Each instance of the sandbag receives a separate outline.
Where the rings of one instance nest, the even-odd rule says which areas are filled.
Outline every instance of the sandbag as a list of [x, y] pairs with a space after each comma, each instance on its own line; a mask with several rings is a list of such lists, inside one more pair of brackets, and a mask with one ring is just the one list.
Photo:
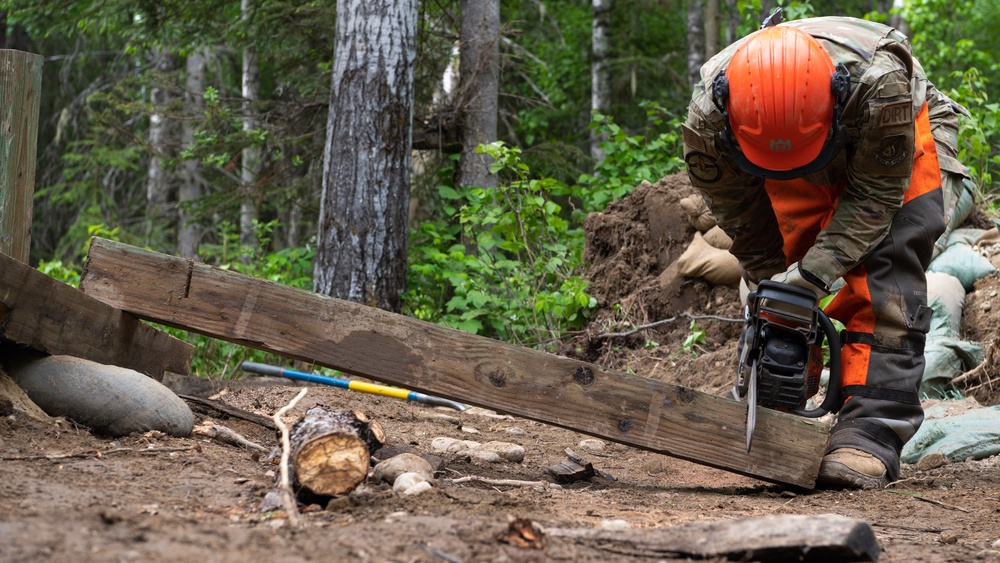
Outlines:
[[735, 286], [741, 278], [737, 259], [727, 251], [713, 247], [705, 239], [701, 233], [696, 232], [692, 241], [677, 261], [678, 270], [680, 274], [689, 277], [701, 277], [713, 284], [718, 285]]
[[932, 324], [936, 319], [945, 322], [953, 335], [959, 334], [966, 295], [965, 289], [959, 279], [944, 272], [926, 272], [928, 305], [933, 309]]
[[997, 271], [990, 261], [966, 244], [962, 243], [950, 244], [950, 245], [931, 262], [927, 270], [935, 272], [947, 273], [957, 278], [962, 284], [966, 291], [971, 291], [976, 281], [984, 276]]
[[690, 222], [699, 232], [703, 233], [709, 230], [717, 224], [714, 216], [702, 197], [698, 193], [690, 196], [683, 198], [678, 202], [683, 211], [687, 214]]
[[50, 356], [21, 355], [7, 360], [6, 369], [15, 381], [40, 408], [51, 416], [64, 416], [100, 434], [119, 436], [156, 430], [178, 437], [189, 436], [194, 425], [194, 416], [187, 404], [161, 383], [136, 371], [115, 366], [110, 366], [71, 356]]
[[[962, 414], [940, 418], [932, 418], [934, 411], [928, 408], [928, 417], [914, 436], [905, 445], [901, 453], [901, 460], [905, 463], [915, 463], [928, 454], [939, 453], [952, 460], [983, 459], [1000, 453], [1000, 405], [975, 409]], [[936, 405], [934, 409], [944, 406]]]
[[984, 355], [983, 348], [980, 344], [959, 339], [959, 334], [966, 293], [959, 280], [949, 274], [930, 271], [927, 275], [928, 304], [933, 311], [930, 329], [926, 337], [924, 357], [925, 367], [919, 392], [923, 398], [947, 398], [959, 393], [951, 380], [982, 362]]

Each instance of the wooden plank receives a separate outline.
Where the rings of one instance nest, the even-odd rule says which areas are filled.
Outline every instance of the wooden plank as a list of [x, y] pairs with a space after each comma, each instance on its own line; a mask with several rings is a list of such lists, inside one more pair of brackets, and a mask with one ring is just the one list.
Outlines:
[[818, 422], [761, 408], [751, 454], [745, 452], [745, 405], [664, 382], [602, 369], [595, 365], [464, 333], [407, 317], [111, 241], [94, 239], [80, 288], [89, 295], [143, 318], [395, 385], [559, 426], [606, 439], [758, 478], [808, 488], [813, 488], [829, 428]]
[[626, 553], [636, 556], [651, 557], [683, 556], [701, 558], [722, 558], [735, 561], [876, 561], [882, 551], [873, 529], [867, 522], [833, 514], [817, 515], [780, 515], [708, 522], [699, 522], [681, 526], [646, 530], [544, 529], [546, 536], [563, 538], [617, 554]]
[[69, 355], [104, 364], [128, 368], [161, 380], [165, 371], [183, 374], [188, 373], [194, 350], [193, 346], [139, 321], [136, 317], [109, 306], [10, 257], [0, 254], [0, 339], [48, 353]]
[[30, 245], [30, 233], [34, 192], [35, 162], [41, 90], [42, 63], [43, 59], [40, 55], [12, 50], [0, 49], [0, 252], [23, 262], [28, 262]]

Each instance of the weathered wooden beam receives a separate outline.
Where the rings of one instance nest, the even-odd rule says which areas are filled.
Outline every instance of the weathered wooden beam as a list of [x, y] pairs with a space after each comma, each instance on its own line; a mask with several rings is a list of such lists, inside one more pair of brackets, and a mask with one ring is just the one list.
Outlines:
[[737, 561], [877, 561], [882, 550], [873, 529], [867, 522], [833, 514], [817, 515], [778, 515], [732, 520], [693, 523], [681, 526], [643, 530], [563, 529], [545, 529], [546, 536], [563, 538], [618, 554], [627, 553], [642, 557], [656, 557], [683, 556], [701, 558], [721, 558]]
[[816, 421], [764, 409], [759, 412], [753, 450], [745, 452], [745, 405], [668, 383], [603, 369], [595, 365], [497, 341], [380, 310], [111, 241], [94, 238], [80, 287], [86, 294], [143, 318], [384, 382], [480, 406], [761, 479], [808, 488], [813, 488], [829, 428]]
[[40, 55], [13, 50], [0, 49], [0, 252], [23, 262], [28, 262], [34, 190], [36, 148], [41, 91], [42, 59]]
[[8, 256], [0, 254], [0, 339], [48, 353], [73, 356], [104, 364], [128, 368], [161, 380], [165, 371], [183, 374], [188, 373], [194, 350], [193, 346], [139, 321], [136, 317], [107, 305]]

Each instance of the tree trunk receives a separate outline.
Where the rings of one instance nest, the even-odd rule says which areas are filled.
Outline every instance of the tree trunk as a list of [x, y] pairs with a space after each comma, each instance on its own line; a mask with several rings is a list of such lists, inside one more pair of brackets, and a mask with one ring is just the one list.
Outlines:
[[494, 142], [497, 138], [498, 99], [499, 85], [499, 44], [500, 36], [499, 13], [499, 0], [461, 0], [461, 48], [460, 53], [461, 109], [461, 135], [462, 149], [458, 179], [458, 185], [491, 188], [497, 185], [496, 175], [489, 172], [490, 159], [488, 155], [475, 153], [479, 145]]
[[400, 310], [407, 269], [407, 217], [409, 204], [411, 129], [416, 48], [417, 0], [340, 0], [337, 4], [335, 44], [318, 236], [313, 283], [316, 292], [395, 311]]
[[687, 70], [689, 81], [692, 86], [697, 83], [700, 77], [700, 70], [705, 61], [704, 56], [705, 51], [704, 42], [704, 5], [703, 0], [688, 0], [687, 9]]
[[725, 0], [726, 12], [725, 25], [725, 45], [727, 46], [737, 40], [737, 31], [740, 21], [740, 12], [737, 4], [737, 0]]
[[719, 52], [720, 48], [719, 44], [720, 14], [720, 0], [707, 0], [705, 16], [705, 60], [707, 60]]
[[[242, 245], [255, 249], [258, 243], [253, 223], [258, 218], [259, 193], [258, 178], [261, 162], [261, 150], [257, 145], [249, 144], [242, 151], [240, 225], [240, 241]], [[260, 128], [255, 106], [259, 93], [259, 71], [257, 50], [254, 45], [250, 44], [243, 49], [242, 76], [243, 129], [246, 133]], [[253, 0], [241, 0], [241, 18], [245, 21], [250, 20], [253, 7]]]
[[[592, 98], [591, 111], [604, 115], [610, 105], [610, 79], [606, 64], [610, 51], [609, 30], [613, 0], [592, 0], [593, 19], [592, 26]], [[606, 134], [593, 128], [590, 135], [590, 152], [595, 164], [603, 160], [606, 156], [600, 144], [606, 140]]]
[[[147, 172], [146, 198], [147, 244], [152, 244], [153, 240], [161, 235], [153, 231], [165, 225], [174, 225], [176, 221], [176, 210], [173, 204], [173, 188], [170, 175], [164, 168], [164, 163], [173, 155], [174, 133], [171, 121], [165, 113], [166, 107], [171, 102], [172, 94], [166, 86], [156, 86], [152, 89], [149, 97], [155, 112], [150, 116], [149, 137], [151, 155]], [[161, 48], [154, 48], [152, 61], [155, 72], [162, 74], [173, 72], [177, 67], [177, 60], [175, 55]], [[168, 240], [174, 237], [164, 235]]]
[[[197, 258], [202, 231], [202, 227], [197, 221], [198, 216], [190, 210], [191, 205], [204, 195], [205, 180], [202, 174], [200, 162], [193, 158], [183, 162], [179, 169], [180, 183], [178, 191], [179, 217], [177, 250], [179, 255], [186, 258]], [[188, 55], [186, 66], [185, 106], [191, 118], [184, 122], [182, 134], [182, 145], [188, 147], [194, 144], [194, 128], [195, 118], [201, 115], [204, 107], [204, 78], [207, 54], [204, 50], [195, 50]]]
[[349, 493], [367, 478], [371, 454], [379, 449], [385, 441], [384, 432], [377, 421], [371, 420], [361, 413], [342, 410], [332, 411], [322, 407], [315, 407], [308, 410], [303, 418], [296, 422], [289, 433], [290, 451], [290, 461], [295, 487], [308, 494], [323, 496], [336, 496]]

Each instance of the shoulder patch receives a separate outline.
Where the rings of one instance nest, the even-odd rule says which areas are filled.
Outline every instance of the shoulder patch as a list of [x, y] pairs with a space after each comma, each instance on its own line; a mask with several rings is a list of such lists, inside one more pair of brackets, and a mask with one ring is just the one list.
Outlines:
[[877, 126], [880, 127], [903, 125], [913, 123], [913, 108], [912, 101], [907, 99], [902, 101], [886, 104], [879, 109], [879, 120]]
[[722, 176], [722, 170], [715, 158], [707, 154], [700, 152], [690, 152], [685, 157], [688, 173], [697, 180], [706, 184], [710, 184], [718, 181]]
[[908, 155], [906, 144], [907, 139], [905, 135], [889, 135], [882, 138], [881, 142], [874, 155], [875, 160], [886, 167], [890, 168], [903, 161]]

